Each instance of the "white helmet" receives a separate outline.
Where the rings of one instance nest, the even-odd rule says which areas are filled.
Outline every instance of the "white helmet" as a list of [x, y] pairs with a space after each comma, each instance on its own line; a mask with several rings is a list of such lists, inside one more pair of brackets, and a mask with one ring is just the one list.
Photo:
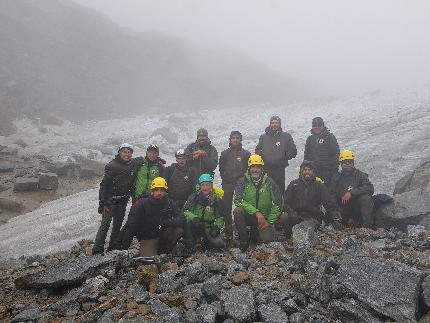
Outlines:
[[128, 143], [124, 143], [120, 145], [118, 151], [118, 152], [122, 150], [123, 149], [128, 149], [132, 151], [132, 153], [134, 149], [132, 145]]
[[184, 149], [180, 149], [176, 151], [175, 156], [176, 158], [181, 157], [185, 157], [185, 153]]

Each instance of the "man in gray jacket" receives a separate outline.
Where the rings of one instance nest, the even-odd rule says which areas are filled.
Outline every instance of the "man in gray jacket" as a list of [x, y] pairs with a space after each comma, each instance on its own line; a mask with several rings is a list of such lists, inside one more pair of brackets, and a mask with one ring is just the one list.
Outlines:
[[265, 165], [264, 167], [269, 176], [275, 181], [282, 193], [285, 191], [285, 168], [289, 165], [288, 161], [297, 156], [297, 150], [292, 137], [289, 133], [283, 131], [281, 127], [281, 120], [279, 116], [272, 116], [270, 119], [270, 126], [265, 129], [265, 133], [260, 136], [259, 141], [254, 152], [263, 157]]

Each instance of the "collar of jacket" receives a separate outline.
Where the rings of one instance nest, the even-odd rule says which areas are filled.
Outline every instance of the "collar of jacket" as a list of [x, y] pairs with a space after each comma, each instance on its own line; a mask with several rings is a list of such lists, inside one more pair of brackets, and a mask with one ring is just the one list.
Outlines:
[[231, 143], [229, 143], [229, 148], [231, 148], [233, 150], [241, 150], [242, 148], [242, 143], [238, 144], [240, 145], [232, 146]]
[[266, 126], [265, 132], [267, 135], [271, 135], [272, 136], [277, 135], [283, 132], [282, 127], [280, 127], [277, 131], [273, 131], [270, 127], [269, 125], [267, 128]]
[[312, 129], [310, 131], [312, 135], [314, 135], [318, 137], [323, 137], [327, 135], [330, 131], [325, 127], [324, 126], [320, 134], [315, 134]]
[[200, 143], [196, 140], [195, 142], [196, 146], [201, 148], [205, 148], [211, 145], [211, 141], [208, 139], [209, 140], [202, 143]]
[[160, 206], [161, 207], [165, 205], [167, 201], [167, 196], [164, 197], [160, 199], [157, 199], [151, 196], [149, 196], [149, 200], [151, 204], [152, 205], [156, 206]]
[[[264, 184], [262, 183], [266, 182], [268, 176], [267, 173], [263, 172], [261, 176], [260, 177], [260, 182], [258, 183]], [[250, 182], [252, 183], [256, 183], [255, 182], [251, 177], [249, 173], [249, 171], [245, 173], [245, 179]]]

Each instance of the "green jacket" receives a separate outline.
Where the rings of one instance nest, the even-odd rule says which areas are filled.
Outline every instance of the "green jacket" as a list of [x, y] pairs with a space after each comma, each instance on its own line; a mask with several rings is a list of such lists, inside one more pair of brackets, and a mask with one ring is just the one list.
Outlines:
[[222, 206], [221, 199], [213, 195], [209, 198], [209, 202], [206, 206], [199, 201], [199, 192], [195, 192], [190, 195], [187, 201], [184, 206], [184, 215], [187, 220], [200, 220], [204, 222], [207, 226], [214, 226], [220, 228], [222, 228], [224, 224], [224, 219], [222, 213]]
[[247, 172], [245, 176], [239, 179], [236, 186], [234, 196], [234, 203], [236, 207], [242, 207], [249, 215], [255, 215], [258, 211], [264, 214], [267, 221], [272, 224], [279, 219], [281, 212], [281, 202], [282, 198], [278, 187], [274, 181], [266, 174], [264, 174], [262, 179], [258, 186], [255, 185]]
[[162, 165], [162, 161], [157, 159], [155, 162], [150, 162], [147, 158], [143, 158], [139, 157], [141, 158], [136, 158], [136, 160], [139, 164], [136, 177], [135, 183], [135, 187], [133, 197], [140, 197], [149, 189], [152, 182], [156, 177], [162, 177], [164, 172], [164, 166]]

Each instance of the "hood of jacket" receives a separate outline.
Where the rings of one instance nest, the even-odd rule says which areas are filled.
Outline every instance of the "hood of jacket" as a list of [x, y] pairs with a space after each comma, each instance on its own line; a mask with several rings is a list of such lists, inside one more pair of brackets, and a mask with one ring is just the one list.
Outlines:
[[322, 133], [317, 134], [316, 135], [311, 128], [310, 132], [311, 134], [319, 137], [325, 137], [330, 132], [328, 128], [324, 127], [323, 128], [321, 132]]

